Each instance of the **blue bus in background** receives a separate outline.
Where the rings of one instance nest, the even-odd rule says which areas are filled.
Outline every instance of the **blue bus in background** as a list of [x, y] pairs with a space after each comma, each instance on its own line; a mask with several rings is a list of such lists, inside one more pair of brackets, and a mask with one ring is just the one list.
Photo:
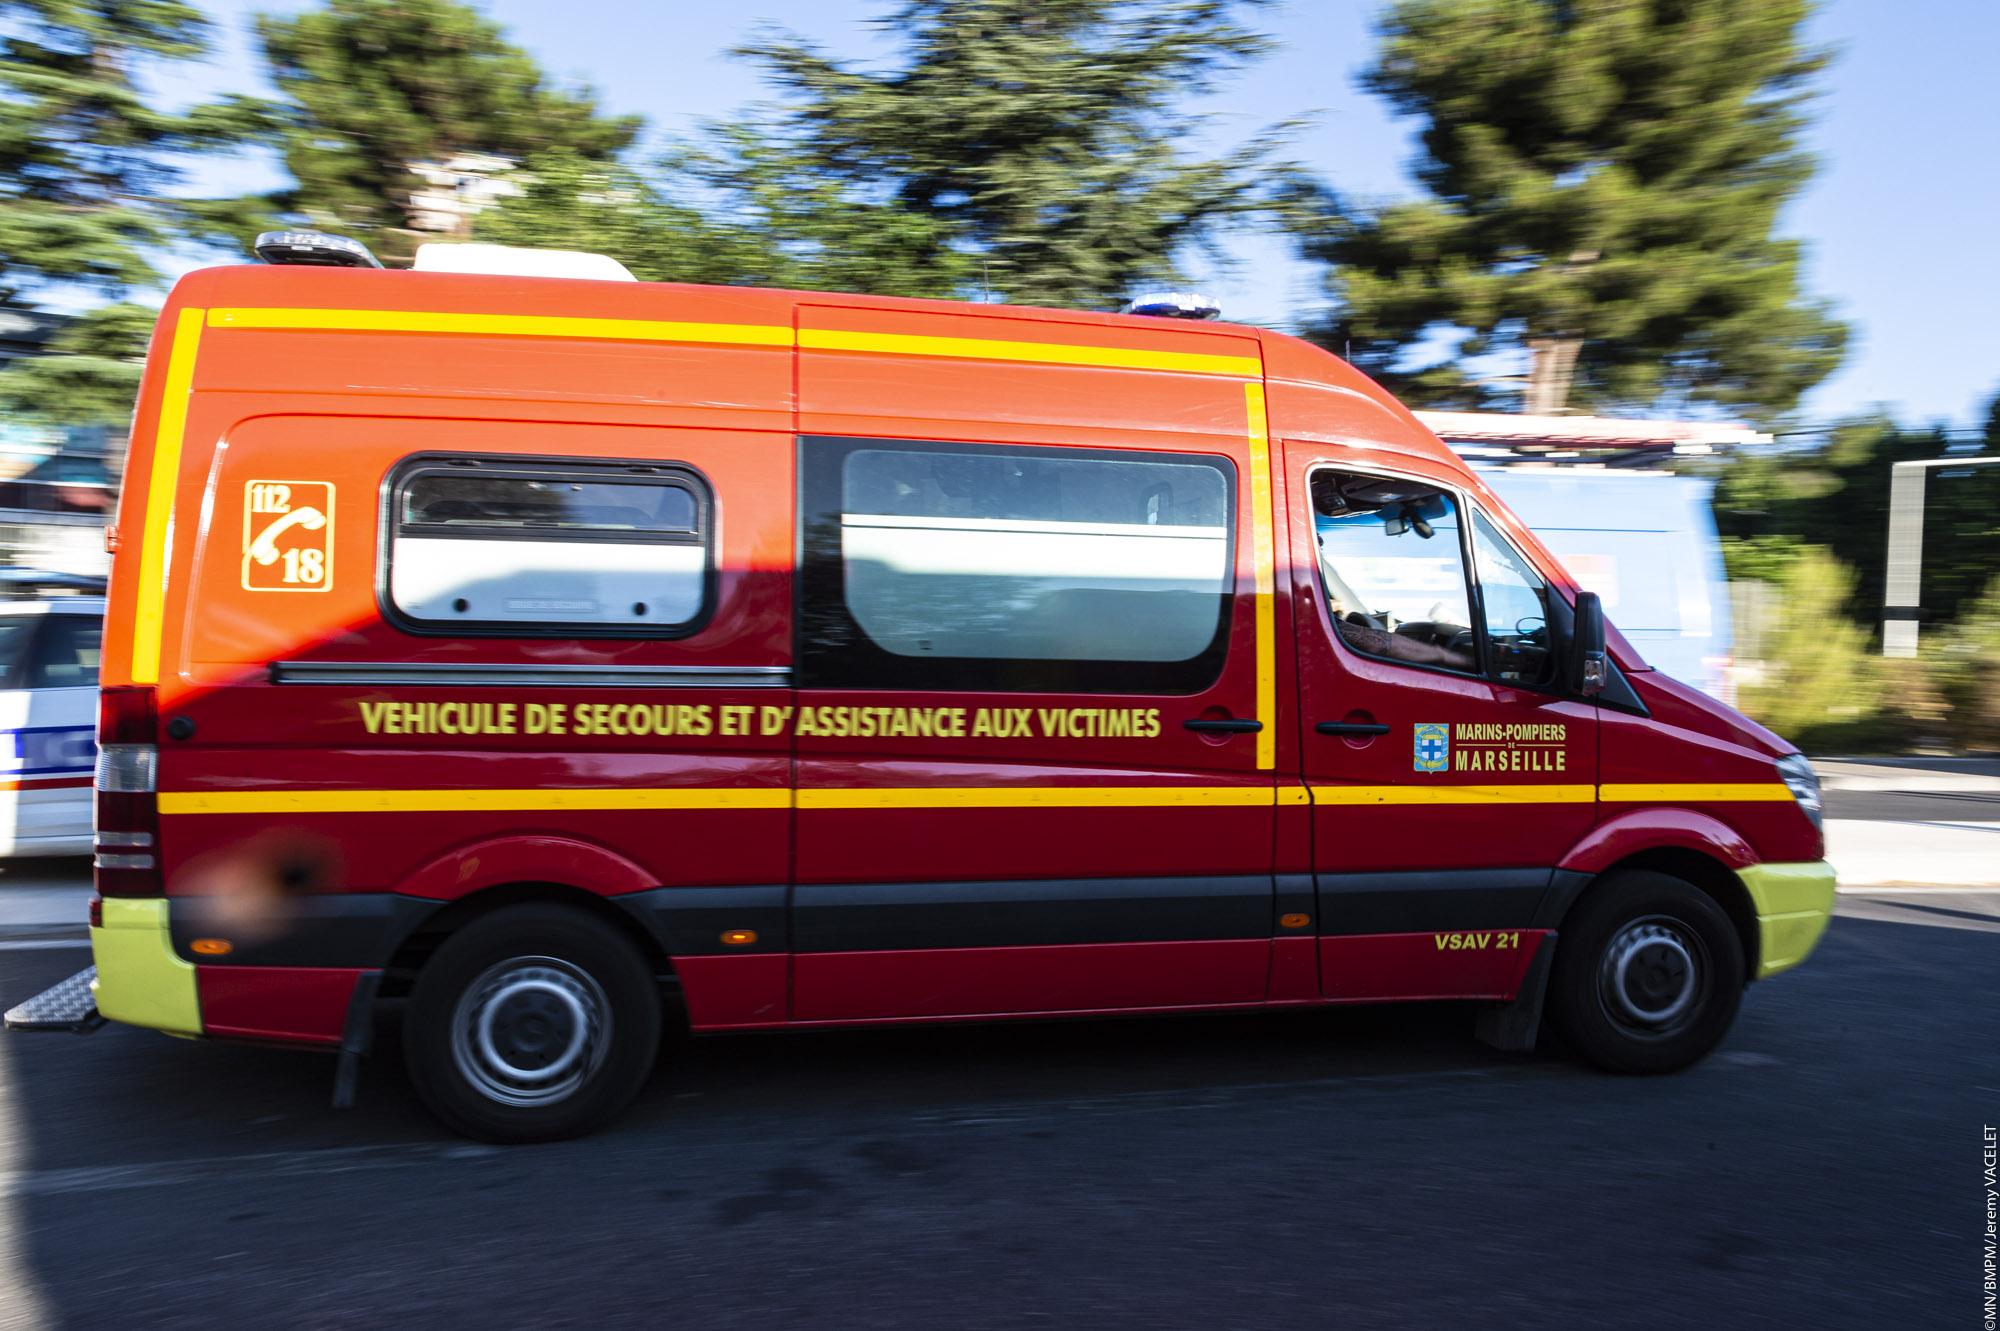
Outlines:
[[1650, 665], [1726, 703], [1734, 704], [1731, 602], [1711, 505], [1713, 481], [1656, 471], [1478, 465], [1480, 475], [1561, 560], [1583, 588], [1600, 594], [1607, 614]]

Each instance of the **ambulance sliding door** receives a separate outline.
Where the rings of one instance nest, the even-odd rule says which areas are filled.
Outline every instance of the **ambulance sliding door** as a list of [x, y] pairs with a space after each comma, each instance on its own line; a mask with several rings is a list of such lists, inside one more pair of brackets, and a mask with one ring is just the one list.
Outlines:
[[1275, 724], [1269, 599], [1260, 643], [1256, 560], [1271, 558], [1260, 365], [1254, 340], [1209, 332], [809, 307], [800, 309], [800, 587], [793, 1019], [806, 1021], [1260, 1003], [1266, 999], [1272, 929]]

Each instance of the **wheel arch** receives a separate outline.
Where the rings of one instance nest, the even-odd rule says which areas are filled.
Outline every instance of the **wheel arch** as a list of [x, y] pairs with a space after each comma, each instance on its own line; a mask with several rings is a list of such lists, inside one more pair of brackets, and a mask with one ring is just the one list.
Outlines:
[[657, 880], [632, 859], [599, 843], [572, 836], [536, 832], [502, 834], [452, 846], [431, 858], [396, 886], [399, 894], [453, 903], [492, 888], [531, 883], [563, 885], [599, 896], [613, 896], [657, 886]]
[[381, 997], [406, 997], [418, 974], [444, 939], [473, 920], [524, 904], [552, 904], [593, 916], [607, 923], [638, 948], [664, 990], [671, 992], [678, 985], [673, 964], [658, 938], [612, 898], [571, 884], [537, 881], [518, 881], [488, 886], [443, 904], [420, 921], [399, 944], [384, 971]]
[[1708, 853], [1683, 845], [1660, 845], [1632, 852], [1586, 875], [1578, 874], [1576, 888], [1563, 905], [1562, 916], [1566, 918], [1603, 879], [1624, 870], [1642, 870], [1662, 873], [1689, 883], [1717, 903], [1730, 921], [1742, 945], [1747, 975], [1757, 974], [1761, 940], [1755, 908], [1747, 887], [1728, 864]]

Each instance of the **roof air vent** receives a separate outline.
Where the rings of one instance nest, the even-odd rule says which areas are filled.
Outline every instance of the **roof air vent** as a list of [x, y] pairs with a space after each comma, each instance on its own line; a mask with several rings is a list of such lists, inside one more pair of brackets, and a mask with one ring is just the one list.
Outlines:
[[622, 263], [606, 255], [587, 252], [505, 246], [496, 244], [432, 242], [417, 247], [413, 268], [422, 271], [541, 277], [576, 278], [631, 282], [637, 279]]

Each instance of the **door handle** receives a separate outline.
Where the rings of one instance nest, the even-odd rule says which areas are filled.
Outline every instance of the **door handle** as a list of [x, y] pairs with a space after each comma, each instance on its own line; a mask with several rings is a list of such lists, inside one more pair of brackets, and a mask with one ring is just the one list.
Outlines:
[[1388, 724], [1374, 723], [1327, 722], [1319, 722], [1315, 728], [1318, 734], [1337, 736], [1376, 736], [1390, 733], [1392, 728]]
[[1225, 718], [1221, 719], [1190, 719], [1183, 722], [1185, 729], [1198, 732], [1235, 734], [1240, 733], [1255, 733], [1262, 730], [1262, 722], [1255, 719], [1243, 718]]

